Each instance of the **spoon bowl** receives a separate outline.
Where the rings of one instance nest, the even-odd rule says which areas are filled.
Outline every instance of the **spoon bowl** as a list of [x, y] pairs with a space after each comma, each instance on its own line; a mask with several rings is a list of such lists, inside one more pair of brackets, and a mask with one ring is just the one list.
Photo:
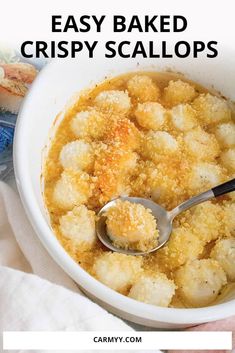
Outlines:
[[[196, 205], [211, 199], [212, 198], [220, 196], [235, 190], [235, 179], [232, 180], [217, 186], [209, 190], [191, 198], [179, 205], [171, 211], [167, 211], [161, 206], [151, 200], [143, 198], [137, 197], [120, 197], [113, 200], [109, 202], [99, 211], [98, 215], [98, 219], [96, 223], [96, 232], [99, 239], [106, 247], [113, 251], [129, 255], [145, 255], [149, 253], [153, 252], [159, 249], [164, 246], [169, 239], [172, 231], [172, 226], [174, 218], [181, 213], [186, 210]], [[106, 218], [105, 214], [107, 210], [115, 205], [118, 200], [124, 201], [128, 201], [132, 203], [137, 203], [142, 205], [146, 208], [150, 209], [157, 223], [157, 227], [159, 232], [158, 243], [156, 247], [149, 249], [145, 251], [138, 251], [130, 249], [119, 248], [113, 244], [108, 234], [106, 226]]]
[[[162, 207], [151, 200], [143, 198], [135, 197], [120, 197], [109, 202], [99, 211], [98, 216], [98, 220], [96, 224], [96, 229], [97, 235], [100, 241], [107, 247], [111, 250], [117, 252], [132, 255], [144, 255], [152, 252], [157, 250], [163, 246], [168, 240], [172, 230], [172, 221], [168, 212]], [[129, 249], [125, 249], [117, 247], [111, 241], [106, 229], [106, 218], [105, 214], [108, 209], [112, 207], [116, 204], [117, 200], [126, 201], [143, 205], [145, 208], [149, 208], [157, 222], [157, 226], [159, 231], [158, 245], [153, 248], [143, 252]]]

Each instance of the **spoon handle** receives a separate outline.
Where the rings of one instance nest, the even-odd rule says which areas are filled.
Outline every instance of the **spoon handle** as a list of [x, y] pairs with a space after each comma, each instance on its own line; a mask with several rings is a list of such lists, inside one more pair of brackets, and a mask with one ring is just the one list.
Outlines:
[[193, 197], [179, 205], [175, 208], [172, 210], [167, 213], [172, 221], [177, 215], [186, 210], [198, 204], [202, 203], [211, 199], [212, 198], [220, 196], [233, 191], [235, 190], [235, 179], [233, 179], [229, 181], [215, 187], [210, 190], [207, 191]]
[[229, 181], [217, 186], [213, 188], [212, 189], [213, 192], [215, 197], [217, 197], [233, 191], [235, 190], [235, 179], [233, 179]]

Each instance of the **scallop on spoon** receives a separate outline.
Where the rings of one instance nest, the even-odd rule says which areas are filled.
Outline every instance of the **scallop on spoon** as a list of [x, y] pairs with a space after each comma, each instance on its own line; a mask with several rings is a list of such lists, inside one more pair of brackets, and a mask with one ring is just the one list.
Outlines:
[[[234, 179], [217, 186], [209, 190], [191, 198], [170, 211], [166, 211], [163, 207], [148, 199], [136, 197], [121, 197], [113, 200], [109, 202], [99, 211], [98, 216], [98, 220], [96, 223], [96, 232], [99, 239], [106, 247], [113, 251], [130, 255], [144, 255], [155, 251], [161, 248], [170, 238], [172, 230], [172, 225], [174, 218], [184, 211], [196, 205], [204, 202], [213, 198], [226, 194], [235, 190], [235, 179]], [[134, 203], [138, 203], [142, 205], [146, 208], [150, 209], [157, 222], [157, 227], [159, 232], [158, 245], [155, 247], [146, 251], [137, 251], [129, 249], [123, 249], [115, 246], [112, 242], [107, 232], [106, 223], [106, 218], [105, 213], [109, 208], [114, 206], [117, 200], [128, 201]]]

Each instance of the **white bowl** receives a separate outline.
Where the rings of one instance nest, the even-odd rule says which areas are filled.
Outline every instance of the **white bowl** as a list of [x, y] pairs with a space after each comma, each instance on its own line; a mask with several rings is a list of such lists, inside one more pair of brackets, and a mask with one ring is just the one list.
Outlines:
[[55, 118], [73, 94], [102, 80], [107, 76], [111, 76], [134, 70], [155, 70], [160, 71], [167, 68], [176, 71], [182, 72], [188, 77], [206, 86], [218, 88], [225, 96], [235, 99], [235, 67], [233, 63], [234, 53], [224, 49], [221, 56], [217, 59], [193, 59], [142, 60], [124, 59], [114, 60], [101, 58], [89, 61], [85, 58], [81, 57], [79, 61], [54, 61], [47, 65], [38, 76], [25, 99], [17, 121], [14, 144], [14, 159], [16, 178], [21, 198], [28, 216], [38, 236], [55, 261], [64, 269], [92, 299], [114, 314], [133, 322], [157, 328], [183, 328], [201, 323], [225, 318], [235, 314], [235, 293], [230, 294], [223, 303], [205, 308], [187, 309], [162, 308], [135, 301], [116, 292], [105, 286], [93, 278], [76, 263], [65, 251], [53, 234], [48, 219], [47, 213], [44, 206], [41, 189], [41, 180], [42, 151], [48, 140], [48, 135]]

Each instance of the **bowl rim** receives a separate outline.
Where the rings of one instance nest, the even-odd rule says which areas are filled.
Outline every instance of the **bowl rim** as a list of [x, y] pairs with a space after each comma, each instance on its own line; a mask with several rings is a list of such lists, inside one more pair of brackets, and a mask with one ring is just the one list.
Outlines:
[[125, 296], [109, 288], [94, 278], [77, 264], [68, 254], [56, 238], [52, 230], [46, 221], [41, 211], [34, 192], [27, 166], [27, 150], [23, 140], [27, 137], [27, 114], [28, 106], [35, 96], [40, 95], [40, 83], [49, 78], [51, 67], [56, 65], [60, 61], [56, 59], [50, 61], [40, 72], [31, 86], [21, 106], [18, 116], [15, 131], [13, 149], [13, 154], [14, 168], [17, 187], [26, 213], [29, 220], [38, 237], [48, 252], [57, 264], [80, 286], [87, 292], [90, 293], [100, 301], [106, 303], [111, 307], [144, 320], [150, 320], [154, 322], [160, 322], [172, 324], [192, 325], [200, 323], [213, 321], [226, 318], [235, 314], [235, 299], [223, 303], [201, 308], [170, 308], [160, 307], [140, 302]]

